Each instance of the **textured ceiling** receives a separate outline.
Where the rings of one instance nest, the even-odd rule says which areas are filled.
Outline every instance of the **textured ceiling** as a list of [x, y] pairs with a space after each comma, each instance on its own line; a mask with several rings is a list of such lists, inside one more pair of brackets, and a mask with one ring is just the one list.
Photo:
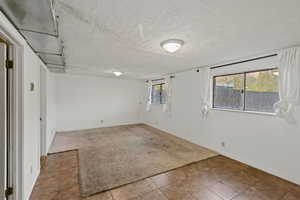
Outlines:
[[[66, 71], [70, 73], [77, 73], [109, 76], [111, 71], [118, 70], [125, 72], [126, 76], [134, 78], [148, 78], [196, 67], [250, 56], [297, 44], [300, 44], [300, 11], [300, 0], [294, 0], [193, 0], [186, 1], [172, 0], [90, 0], [86, 1], [78, 0], [56, 0], [56, 11], [59, 16], [59, 30], [65, 47], [64, 52], [66, 59]], [[184, 40], [186, 45], [178, 52], [174, 54], [165, 53], [160, 46], [160, 42], [172, 38], [178, 38]]]

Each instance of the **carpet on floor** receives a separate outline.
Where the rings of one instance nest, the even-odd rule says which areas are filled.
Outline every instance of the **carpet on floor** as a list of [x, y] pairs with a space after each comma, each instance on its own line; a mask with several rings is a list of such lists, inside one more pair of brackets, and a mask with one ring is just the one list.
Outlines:
[[80, 184], [81, 196], [86, 197], [101, 192], [134, 182], [177, 168], [205, 159], [218, 155], [217, 153], [169, 134], [145, 125], [138, 125], [136, 126], [128, 126], [107, 128], [93, 129], [86, 132], [85, 138], [90, 141], [90, 145], [83, 146], [78, 150], [80, 173]]

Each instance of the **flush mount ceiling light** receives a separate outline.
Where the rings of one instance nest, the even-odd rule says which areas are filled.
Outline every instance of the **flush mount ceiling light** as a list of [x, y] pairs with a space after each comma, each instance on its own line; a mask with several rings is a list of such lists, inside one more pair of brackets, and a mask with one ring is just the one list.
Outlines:
[[123, 73], [119, 71], [115, 71], [113, 72], [115, 76], [121, 76]]
[[160, 43], [162, 44], [160, 44], [163, 49], [170, 53], [175, 53], [177, 51], [183, 46], [184, 42], [183, 40], [177, 39], [168, 39], [170, 40], [166, 40], [162, 42]]

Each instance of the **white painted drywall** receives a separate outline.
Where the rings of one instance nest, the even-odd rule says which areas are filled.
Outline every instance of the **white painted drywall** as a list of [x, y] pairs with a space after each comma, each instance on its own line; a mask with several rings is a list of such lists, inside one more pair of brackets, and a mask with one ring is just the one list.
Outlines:
[[[40, 158], [41, 154], [40, 150], [41, 144], [41, 133], [40, 120], [41, 98], [46, 101], [45, 109], [46, 115], [44, 121], [46, 130], [46, 135], [44, 143], [46, 144], [46, 154], [55, 136], [56, 121], [55, 96], [54, 89], [55, 91], [55, 82], [54, 75], [46, 69], [44, 75], [40, 77], [40, 69], [46, 67], [27, 45], [24, 48], [24, 83], [23, 85], [24, 89], [23, 94], [24, 104], [23, 110], [24, 120], [23, 124], [24, 132], [23, 139], [24, 137], [23, 146], [23, 164], [24, 198], [28, 200], [32, 190], [40, 171]], [[42, 88], [43, 91], [40, 90], [40, 78], [46, 79], [46, 88]], [[33, 83], [35, 88], [32, 92], [30, 89], [30, 84]], [[42, 98], [39, 97], [43, 94]]]
[[53, 140], [56, 132], [56, 111], [55, 92], [55, 74], [49, 71], [48, 70], [47, 77], [47, 114], [46, 118], [47, 124], [46, 141], [46, 143], [47, 153]]
[[[28, 199], [40, 170], [40, 110], [40, 91], [39, 87], [40, 75], [40, 68], [41, 62], [38, 58], [28, 46], [24, 46], [24, 61], [23, 70], [24, 74], [23, 87], [23, 115], [24, 119], [23, 124], [23, 175], [24, 199]], [[32, 92], [30, 89], [30, 83], [34, 84], [34, 89]]]
[[[126, 124], [138, 123], [140, 122], [139, 118], [140, 96], [143, 88], [143, 82], [138, 80], [131, 80], [112, 78], [97, 77], [80, 75], [55, 74], [55, 87], [56, 105], [57, 131], [76, 130], [80, 129], [93, 128], [105, 126], [110, 126]], [[102, 119], [104, 123], [100, 123]]]
[[42, 66], [40, 66], [40, 119], [41, 117], [40, 124], [40, 146], [41, 156], [43, 156], [47, 155], [46, 134], [47, 136], [47, 74], [48, 70]]
[[[207, 119], [202, 119], [200, 112], [200, 103], [201, 94], [199, 93], [201, 85], [200, 75], [195, 70], [176, 74], [173, 83], [172, 113], [164, 113], [161, 106], [152, 106], [152, 112], [145, 112], [146, 105], [143, 105], [143, 121], [148, 124], [156, 127], [193, 142], [217, 151], [234, 159], [239, 160], [250, 165], [294, 182], [300, 184], [300, 161], [298, 158], [300, 154], [300, 107], [296, 111], [297, 125], [288, 125], [285, 121], [273, 116], [223, 111], [211, 110]], [[144, 86], [144, 103], [146, 100], [146, 96], [147, 90]], [[223, 141], [227, 143], [224, 149], [221, 144]]]
[[[15, 72], [21, 73], [16, 76], [20, 78], [16, 82], [21, 84], [16, 84], [17, 90], [22, 94], [18, 94], [19, 98], [16, 105], [21, 116], [16, 116], [16, 119], [21, 121], [15, 122], [21, 127], [13, 127], [17, 130], [18, 142], [19, 146], [13, 148], [18, 150], [18, 165], [14, 168], [17, 170], [16, 174], [20, 175], [20, 177], [16, 178], [19, 182], [15, 183], [19, 188], [14, 188], [19, 194], [15, 194], [19, 200], [28, 200], [40, 170], [40, 110], [40, 66], [45, 67], [37, 55], [32, 50], [14, 27], [3, 14], [4, 13], [0, 12], [0, 32], [11, 38], [17, 50], [18, 58], [15, 60], [16, 66]], [[53, 125], [55, 115], [50, 115], [49, 119]], [[30, 84], [33, 83], [35, 87], [33, 91], [30, 91]]]

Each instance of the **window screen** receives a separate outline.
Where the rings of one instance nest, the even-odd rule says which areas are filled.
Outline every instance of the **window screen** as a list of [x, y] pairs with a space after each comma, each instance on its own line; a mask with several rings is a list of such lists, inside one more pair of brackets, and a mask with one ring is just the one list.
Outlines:
[[224, 108], [228, 109], [241, 110], [243, 107], [243, 94], [244, 82], [244, 78], [243, 74], [233, 74], [235, 75], [230, 75], [215, 77], [214, 80], [214, 107], [219, 108]]
[[160, 83], [162, 84], [158, 84], [152, 85], [152, 92], [151, 103], [154, 104], [165, 104], [166, 102], [167, 95], [167, 91], [166, 89], [167, 85], [164, 83]]
[[269, 70], [264, 70], [252, 72], [248, 72], [230, 75], [216, 76], [214, 77], [213, 94], [213, 107], [218, 108], [249, 111], [263, 112], [267, 112], [271, 113], [274, 112], [273, 105], [279, 100], [278, 87], [278, 77], [279, 73], [277, 69], [267, 69]]
[[251, 111], [270, 112], [274, 112], [273, 106], [278, 100], [279, 102], [278, 85], [278, 70], [274, 69], [275, 70], [260, 71], [256, 72], [252, 72], [246, 73], [246, 77], [245, 100], [245, 110]]

